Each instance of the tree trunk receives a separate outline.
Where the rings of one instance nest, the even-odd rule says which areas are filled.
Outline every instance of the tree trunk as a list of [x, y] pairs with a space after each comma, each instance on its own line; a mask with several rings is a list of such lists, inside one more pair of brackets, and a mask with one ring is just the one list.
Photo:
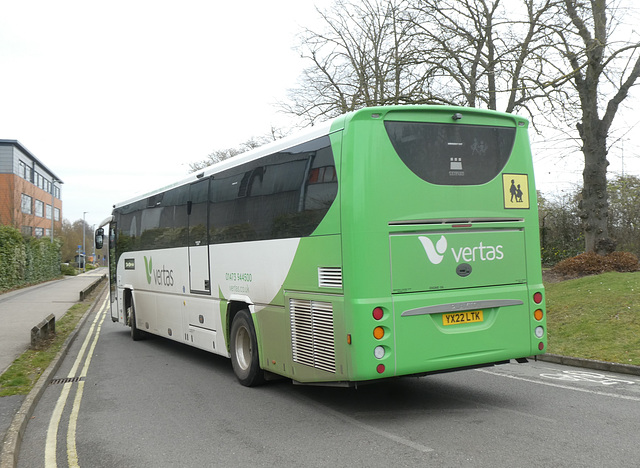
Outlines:
[[585, 160], [585, 165], [583, 173], [583, 182], [582, 199], [580, 205], [581, 217], [583, 222], [585, 239], [585, 248], [586, 252], [593, 251], [600, 255], [604, 255], [611, 252], [615, 249], [615, 242], [609, 238], [608, 223], [608, 202], [606, 173], [608, 165], [606, 143], [606, 130], [602, 136], [602, 125], [597, 124], [590, 126], [592, 131], [584, 131], [584, 126], [579, 126], [580, 135], [583, 143], [583, 152]]

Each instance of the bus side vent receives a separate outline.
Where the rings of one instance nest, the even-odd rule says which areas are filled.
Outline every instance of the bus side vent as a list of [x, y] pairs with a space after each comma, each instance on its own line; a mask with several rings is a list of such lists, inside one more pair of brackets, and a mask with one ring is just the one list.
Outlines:
[[290, 298], [290, 314], [293, 361], [302, 364], [332, 373], [336, 371], [332, 304], [327, 302], [304, 300]]
[[342, 288], [342, 271], [341, 267], [318, 267], [318, 278], [320, 287], [335, 288]]

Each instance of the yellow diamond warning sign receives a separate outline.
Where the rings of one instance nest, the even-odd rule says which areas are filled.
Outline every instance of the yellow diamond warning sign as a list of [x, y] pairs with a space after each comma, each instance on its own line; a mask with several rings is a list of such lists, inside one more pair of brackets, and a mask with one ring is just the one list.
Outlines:
[[530, 208], [529, 194], [528, 179], [528, 175], [524, 174], [503, 174], [503, 184], [504, 206], [507, 209], [526, 209]]

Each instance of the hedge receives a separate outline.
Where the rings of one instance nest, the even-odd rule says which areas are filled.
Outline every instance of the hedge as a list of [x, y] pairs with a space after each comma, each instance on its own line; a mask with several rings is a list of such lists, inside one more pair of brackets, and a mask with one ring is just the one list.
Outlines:
[[49, 238], [39, 238], [25, 237], [16, 229], [10, 226], [0, 226], [0, 292], [24, 285], [38, 283], [59, 277], [61, 273], [60, 267], [61, 255], [61, 244], [57, 239], [52, 243]]

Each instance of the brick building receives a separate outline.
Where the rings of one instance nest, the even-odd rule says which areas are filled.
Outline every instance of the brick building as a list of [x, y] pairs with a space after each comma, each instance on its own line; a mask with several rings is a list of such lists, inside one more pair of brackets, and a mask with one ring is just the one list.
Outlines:
[[52, 215], [54, 232], [61, 228], [62, 221], [61, 180], [19, 142], [15, 140], [0, 140], [0, 225], [11, 225], [21, 230], [23, 234], [39, 237], [51, 235], [52, 221]]

